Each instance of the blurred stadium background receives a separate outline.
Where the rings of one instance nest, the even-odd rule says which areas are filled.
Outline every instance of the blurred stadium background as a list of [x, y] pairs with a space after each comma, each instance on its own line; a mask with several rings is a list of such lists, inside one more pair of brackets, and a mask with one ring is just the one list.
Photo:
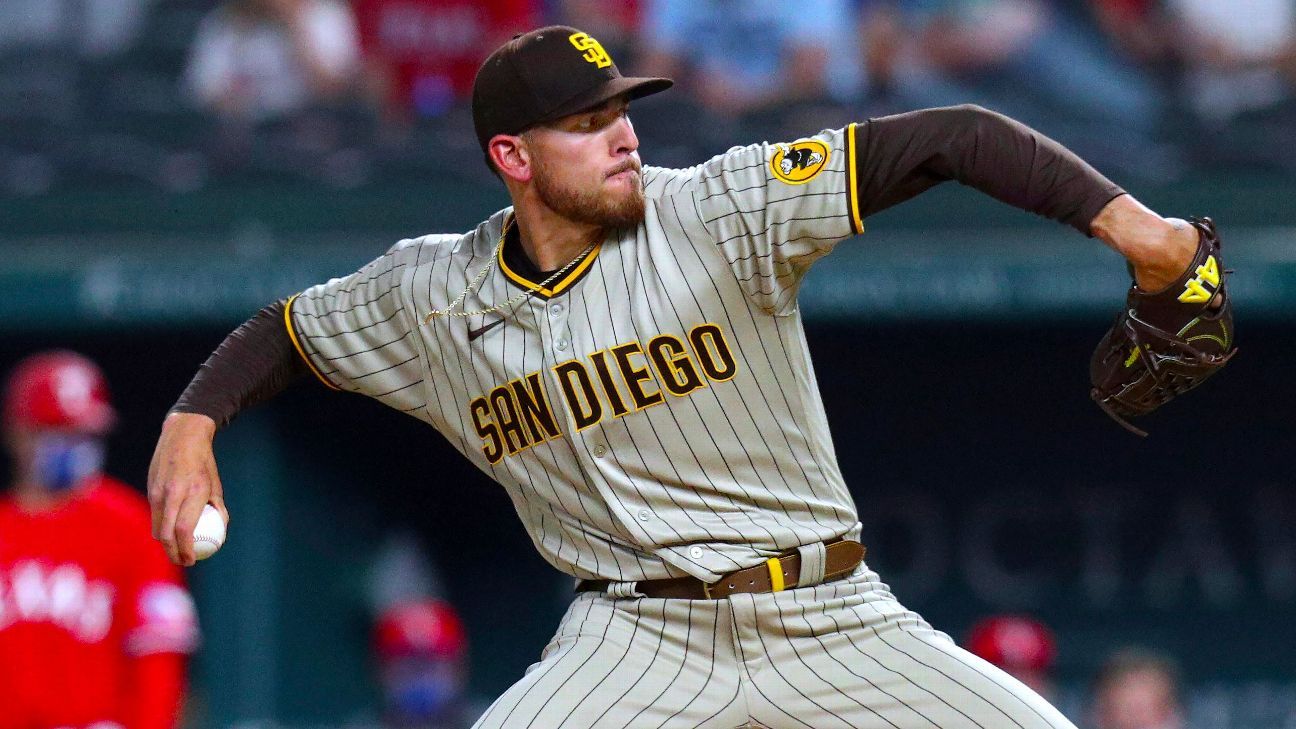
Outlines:
[[[478, 62], [502, 37], [548, 21], [570, 22], [601, 38], [625, 73], [674, 73], [680, 87], [633, 110], [645, 164], [687, 166], [738, 143], [792, 138], [861, 118], [919, 106], [972, 101], [1007, 112], [1063, 140], [1163, 214], [1211, 214], [1220, 223], [1234, 277], [1241, 353], [1224, 376], [1148, 421], [1153, 436], [1142, 442], [1112, 424], [1087, 399], [1087, 358], [1127, 285], [1120, 260], [1097, 243], [951, 186], [869, 220], [869, 234], [840, 246], [804, 285], [803, 307], [840, 458], [865, 520], [869, 559], [905, 603], [960, 640], [977, 618], [1003, 612], [1034, 614], [1056, 634], [1058, 705], [1084, 728], [1093, 674], [1112, 651], [1132, 643], [1172, 655], [1182, 667], [1192, 728], [1296, 729], [1296, 499], [1290, 389], [1296, 280], [1296, 4], [1288, 0], [660, 0], [1, 0], [0, 29], [0, 366], [42, 347], [71, 347], [94, 357], [107, 370], [124, 423], [111, 440], [110, 471], [142, 487], [160, 419], [198, 365], [230, 329], [268, 301], [354, 269], [401, 237], [466, 229], [508, 201], [481, 161], [463, 97]], [[378, 715], [371, 640], [376, 568], [397, 534], [435, 565], [435, 590], [460, 609], [468, 633], [472, 694], [489, 701], [535, 659], [564, 609], [571, 585], [536, 556], [502, 492], [459, 460], [437, 435], [372, 403], [303, 383], [272, 404], [244, 415], [216, 441], [234, 524], [225, 550], [189, 572], [205, 631], [185, 723], [193, 727], [364, 725]]]

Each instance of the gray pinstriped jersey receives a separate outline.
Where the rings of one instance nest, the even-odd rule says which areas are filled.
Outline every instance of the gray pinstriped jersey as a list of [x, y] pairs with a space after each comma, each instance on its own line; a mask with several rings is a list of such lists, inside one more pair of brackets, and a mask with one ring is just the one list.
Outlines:
[[[434, 426], [469, 459], [504, 486], [538, 549], [549, 562], [575, 577], [638, 580], [690, 574], [708, 580], [799, 545], [858, 531], [856, 509], [840, 474], [796, 304], [797, 286], [812, 263], [862, 227], [854, 199], [853, 125], [788, 144], [739, 147], [691, 169], [644, 168], [647, 216], [636, 228], [615, 231], [559, 280], [502, 313], [468, 317], [426, 316], [454, 300], [484, 267], [489, 269], [478, 291], [470, 291], [462, 307], [470, 312], [500, 304], [525, 289], [526, 278], [492, 255], [510, 222], [511, 210], [501, 211], [467, 234], [426, 236], [401, 242], [356, 273], [308, 289], [289, 303], [289, 330], [315, 372], [332, 387], [366, 394]], [[505, 320], [470, 339], [469, 332], [497, 321]]]

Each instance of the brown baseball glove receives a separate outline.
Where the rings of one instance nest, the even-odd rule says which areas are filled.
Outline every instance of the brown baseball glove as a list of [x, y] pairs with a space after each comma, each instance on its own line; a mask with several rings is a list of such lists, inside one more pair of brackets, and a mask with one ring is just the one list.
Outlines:
[[1161, 292], [1147, 293], [1132, 284], [1124, 308], [1096, 348], [1090, 364], [1093, 400], [1123, 427], [1143, 437], [1148, 434], [1130, 423], [1127, 419], [1148, 414], [1176, 396], [1193, 389], [1224, 366], [1235, 353], [1231, 299], [1226, 290], [1226, 276], [1232, 272], [1224, 269], [1220, 255], [1220, 239], [1213, 222], [1208, 218], [1190, 220], [1199, 233], [1198, 253], [1182, 277]]

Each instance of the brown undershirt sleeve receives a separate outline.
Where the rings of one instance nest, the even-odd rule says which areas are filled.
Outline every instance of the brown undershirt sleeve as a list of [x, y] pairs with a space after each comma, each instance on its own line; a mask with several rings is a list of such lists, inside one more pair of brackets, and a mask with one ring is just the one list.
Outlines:
[[309, 372], [308, 366], [296, 350], [285, 325], [285, 301], [280, 300], [264, 308], [227, 337], [200, 368], [170, 412], [200, 413], [211, 417], [219, 428], [225, 426], [242, 410], [270, 398]]
[[854, 128], [858, 212], [861, 219], [911, 198], [944, 181], [955, 180], [1006, 203], [1071, 226], [1090, 236], [1090, 222], [1109, 201], [1125, 192], [1061, 144], [1009, 118], [974, 105], [923, 110], [873, 119]]

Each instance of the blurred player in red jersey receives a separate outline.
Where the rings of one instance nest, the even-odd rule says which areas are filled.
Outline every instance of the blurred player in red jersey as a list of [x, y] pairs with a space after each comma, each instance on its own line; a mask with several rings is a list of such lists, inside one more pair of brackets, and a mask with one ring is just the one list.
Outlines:
[[539, 24], [541, 13], [540, 0], [354, 0], [353, 4], [370, 83], [391, 117], [406, 119], [440, 116], [456, 103], [470, 97], [474, 78], [484, 56], [492, 49], [516, 34], [530, 30]]
[[374, 645], [379, 665], [379, 678], [383, 695], [385, 726], [401, 729], [467, 729], [474, 721], [464, 696], [467, 680], [467, 639], [461, 620], [452, 606], [441, 600], [425, 599], [394, 605], [378, 618], [374, 632]]
[[148, 506], [142, 495], [102, 473], [104, 438], [115, 420], [103, 374], [94, 363], [76, 353], [59, 351], [38, 354], [20, 362], [9, 378], [4, 400], [4, 438], [14, 469], [11, 489], [0, 497], [0, 729], [168, 729], [175, 725], [184, 685], [186, 655], [196, 646], [197, 634], [194, 606], [177, 568], [169, 563], [161, 546], [151, 539]]

